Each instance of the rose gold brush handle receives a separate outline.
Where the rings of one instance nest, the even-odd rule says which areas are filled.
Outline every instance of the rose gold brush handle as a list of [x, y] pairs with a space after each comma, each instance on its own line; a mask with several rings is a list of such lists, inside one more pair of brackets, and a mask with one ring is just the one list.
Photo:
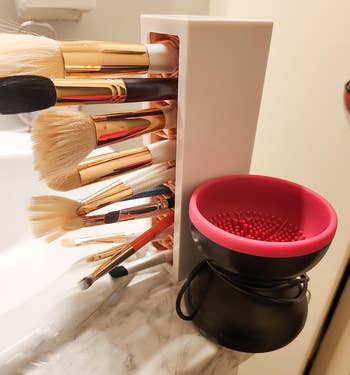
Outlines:
[[70, 77], [79, 76], [97, 76], [139, 74], [143, 74], [152, 71], [159, 73], [172, 73], [176, 71], [178, 60], [178, 49], [174, 47], [170, 41], [161, 43], [144, 45], [142, 44], [120, 43], [99, 41], [60, 41], [59, 43], [65, 67], [65, 74]]
[[176, 142], [173, 140], [165, 140], [145, 146], [118, 152], [113, 152], [89, 158], [87, 158], [76, 167], [81, 181], [82, 186], [125, 174], [134, 170], [141, 169], [152, 164], [157, 164], [174, 160], [176, 157]]
[[96, 115], [92, 117], [95, 125], [97, 147], [101, 147], [133, 138], [159, 130], [166, 128], [176, 127], [177, 115], [177, 105], [172, 105], [159, 108], [151, 108], [137, 111], [120, 113], [113, 113], [101, 115]]
[[79, 164], [77, 168], [82, 185], [86, 185], [92, 183], [108, 179], [114, 176], [118, 176], [152, 164], [152, 156], [149, 150], [146, 146], [133, 149], [105, 154], [105, 155], [88, 158]]

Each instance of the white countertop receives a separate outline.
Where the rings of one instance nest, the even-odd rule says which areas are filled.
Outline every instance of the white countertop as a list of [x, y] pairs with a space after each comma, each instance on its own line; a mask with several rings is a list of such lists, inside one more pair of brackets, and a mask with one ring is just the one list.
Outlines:
[[99, 306], [80, 326], [74, 333], [66, 335], [47, 353], [42, 353], [25, 366], [25, 374], [36, 375], [48, 374], [52, 375], [71, 374], [98, 375], [119, 374], [170, 375], [179, 374], [184, 375], [207, 374], [237, 374], [237, 361], [246, 359], [249, 355], [218, 347], [199, 335], [192, 323], [183, 321], [177, 317], [175, 310], [175, 299], [179, 286], [172, 283], [169, 275], [165, 268], [159, 266], [134, 277], [129, 276], [112, 282], [115, 291], [106, 302]]

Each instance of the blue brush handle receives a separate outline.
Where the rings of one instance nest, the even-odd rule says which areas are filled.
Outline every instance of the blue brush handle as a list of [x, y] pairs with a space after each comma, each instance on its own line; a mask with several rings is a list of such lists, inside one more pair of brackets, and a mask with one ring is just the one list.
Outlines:
[[126, 200], [131, 200], [135, 199], [151, 197], [155, 196], [160, 195], [172, 194], [172, 192], [167, 186], [163, 185], [160, 185], [153, 188], [149, 189], [148, 189], [140, 193], [134, 195], [125, 199]]

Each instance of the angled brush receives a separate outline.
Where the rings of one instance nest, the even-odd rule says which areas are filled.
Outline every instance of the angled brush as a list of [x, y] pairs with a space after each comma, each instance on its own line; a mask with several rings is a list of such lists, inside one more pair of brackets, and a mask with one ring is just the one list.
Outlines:
[[119, 75], [153, 73], [173, 73], [177, 70], [178, 56], [178, 50], [171, 41], [153, 44], [141, 44], [119, 43], [104, 41], [59, 41], [37, 35], [0, 33], [0, 71], [2, 76], [30, 74], [36, 74], [48, 77], [62, 78], [66, 77], [83, 76], [95, 77], [101, 76], [115, 76]]
[[169, 100], [177, 98], [177, 78], [135, 78], [113, 79], [102, 78], [90, 79], [50, 79], [45, 77], [32, 75], [19, 75], [0, 78], [0, 113], [5, 114], [13, 114], [27, 112], [31, 112], [48, 108], [55, 105], [71, 105], [136, 102]]
[[131, 242], [131, 243], [124, 246], [123, 249], [117, 251], [116, 254], [94, 270], [91, 274], [79, 281], [79, 287], [83, 290], [87, 289], [97, 280], [112, 270], [125, 260], [134, 254], [144, 246], [155, 238], [159, 234], [173, 224], [174, 220], [174, 212], [172, 211], [157, 222], [149, 229], [140, 236]]
[[35, 167], [45, 176], [51, 177], [61, 174], [77, 165], [94, 149], [137, 137], [152, 132], [163, 129], [176, 127], [177, 105], [169, 105], [158, 108], [151, 108], [130, 112], [111, 113], [91, 116], [82, 112], [69, 109], [54, 108], [38, 114], [33, 121], [32, 134]]
[[174, 160], [176, 157], [176, 140], [166, 140], [119, 152], [113, 152], [85, 159], [82, 163], [63, 174], [55, 176], [47, 175], [44, 168], [38, 167], [49, 187], [55, 190], [64, 191], [70, 190], [104, 180], [119, 176], [137, 169], [140, 169], [150, 165]]
[[44, 236], [47, 241], [51, 241], [59, 237], [67, 231], [74, 230], [82, 226], [82, 217], [98, 209], [110, 204], [115, 203], [132, 196], [152, 187], [165, 183], [170, 180], [174, 180], [175, 176], [175, 168], [173, 163], [163, 163], [147, 167], [142, 170], [132, 172], [120, 177], [113, 183], [82, 200], [77, 201], [58, 196], [43, 196], [33, 197], [31, 205], [29, 208], [32, 212], [30, 219], [32, 223], [34, 234], [39, 237]]

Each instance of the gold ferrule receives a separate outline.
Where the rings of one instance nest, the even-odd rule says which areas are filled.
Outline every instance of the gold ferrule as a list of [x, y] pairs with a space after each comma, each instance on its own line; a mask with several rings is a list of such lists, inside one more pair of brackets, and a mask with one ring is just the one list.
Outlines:
[[160, 200], [160, 201], [131, 208], [125, 209], [119, 211], [119, 221], [124, 221], [142, 218], [147, 218], [161, 215], [166, 213], [168, 209], [168, 200]]
[[95, 124], [97, 147], [101, 147], [110, 144], [122, 141], [155, 131], [163, 129], [165, 126], [165, 117], [163, 111], [160, 109], [153, 109], [152, 108], [134, 112], [129, 112], [92, 116]]
[[128, 241], [129, 237], [125, 234], [121, 233], [116, 233], [118, 234], [104, 235], [95, 236], [87, 237], [83, 237], [75, 239], [75, 245], [78, 246], [91, 244], [108, 243], [124, 243]]
[[105, 217], [104, 213], [99, 215], [83, 216], [82, 218], [84, 228], [85, 227], [87, 227], [101, 225], [105, 224]]
[[127, 96], [127, 92], [125, 84], [122, 79], [75, 79], [54, 79], [52, 80], [55, 86], [56, 92], [56, 105], [67, 105], [103, 103], [121, 103], [125, 101]]
[[98, 279], [113, 269], [136, 252], [135, 251], [134, 248], [129, 244], [125, 244], [127, 245], [122, 246], [124, 247], [109, 259], [101, 265], [98, 267], [96, 269], [90, 276], [94, 279], [94, 281]]
[[118, 254], [123, 250], [124, 250], [126, 243], [125, 243], [118, 245], [107, 250], [102, 251], [91, 255], [86, 258], [86, 261], [89, 262], [93, 262], [110, 257]]
[[78, 169], [82, 185], [86, 185], [92, 183], [100, 181], [126, 173], [152, 164], [152, 155], [147, 147], [143, 146], [138, 148], [119, 152], [114, 152], [94, 157], [88, 158], [77, 166]]
[[149, 65], [149, 56], [146, 46], [139, 44], [126, 44], [109, 42], [91, 41], [60, 41], [60, 47], [64, 61], [66, 76], [71, 77], [85, 75], [93, 76], [114, 75], [142, 74], [147, 73]]
[[132, 195], [133, 193], [132, 189], [128, 186], [123, 183], [117, 183], [110, 185], [103, 189], [97, 192], [85, 199], [85, 200], [81, 201], [81, 205], [77, 212], [81, 216], [85, 215], [93, 211], [112, 203], [115, 203], [128, 197]]

